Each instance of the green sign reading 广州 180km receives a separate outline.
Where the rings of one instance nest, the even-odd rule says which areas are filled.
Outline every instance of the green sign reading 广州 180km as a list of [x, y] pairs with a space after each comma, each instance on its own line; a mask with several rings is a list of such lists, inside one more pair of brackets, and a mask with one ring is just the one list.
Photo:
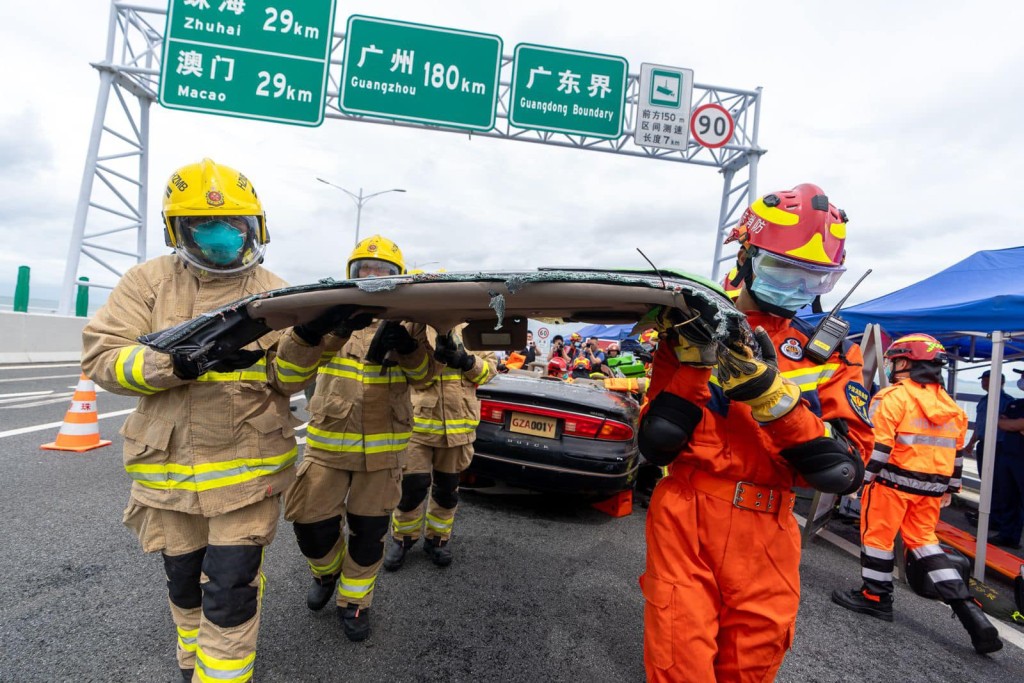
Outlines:
[[339, 106], [345, 113], [486, 131], [494, 127], [503, 42], [499, 36], [355, 15], [348, 20]]
[[628, 63], [621, 57], [523, 43], [516, 46], [514, 56], [509, 121], [516, 127], [605, 138], [618, 138], [622, 132]]
[[331, 47], [336, 0], [169, 0], [162, 64], [159, 99], [164, 107], [256, 119], [315, 126], [322, 122], [324, 98]]

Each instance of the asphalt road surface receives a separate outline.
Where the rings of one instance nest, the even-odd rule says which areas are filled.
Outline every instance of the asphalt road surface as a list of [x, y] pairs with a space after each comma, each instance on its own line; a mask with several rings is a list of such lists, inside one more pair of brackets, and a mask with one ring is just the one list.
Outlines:
[[[364, 644], [345, 640], [332, 607], [313, 614], [303, 604], [309, 577], [289, 524], [282, 523], [266, 558], [267, 585], [255, 678], [260, 682], [493, 681], [642, 681], [642, 597], [636, 580], [644, 567], [644, 509], [636, 505], [631, 516], [616, 520], [566, 497], [465, 492], [456, 525], [454, 565], [442, 570], [431, 564], [417, 546], [399, 573], [380, 573], [372, 615], [373, 634]], [[0, 681], [180, 681], [174, 657], [174, 635], [159, 555], [142, 555], [132, 534], [119, 523], [130, 485], [121, 467], [121, 442], [117, 431], [134, 400], [105, 393], [99, 394], [100, 431], [114, 445], [82, 454], [41, 451], [38, 445], [54, 439], [80, 372], [76, 365], [0, 366]], [[858, 584], [858, 559], [840, 547], [819, 539], [804, 550], [802, 565], [802, 599], [795, 641], [776, 680], [797, 682], [894, 681], [1007, 683], [1024, 681], [1024, 633], [1002, 623], [1009, 641], [1002, 651], [986, 657], [975, 655], [965, 632], [946, 607], [897, 587], [895, 622], [890, 624], [841, 610], [829, 601], [831, 589]]]

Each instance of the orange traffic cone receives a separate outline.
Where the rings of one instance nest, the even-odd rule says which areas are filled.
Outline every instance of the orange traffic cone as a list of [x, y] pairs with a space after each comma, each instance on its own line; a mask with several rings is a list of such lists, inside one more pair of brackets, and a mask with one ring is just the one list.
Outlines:
[[109, 445], [112, 441], [100, 439], [95, 386], [93, 382], [83, 373], [72, 398], [72, 402], [57, 436], [55, 442], [41, 445], [40, 449], [81, 452]]
[[623, 517], [632, 514], [632, 488], [627, 490], [617, 493], [606, 499], [590, 503], [592, 507], [613, 517]]

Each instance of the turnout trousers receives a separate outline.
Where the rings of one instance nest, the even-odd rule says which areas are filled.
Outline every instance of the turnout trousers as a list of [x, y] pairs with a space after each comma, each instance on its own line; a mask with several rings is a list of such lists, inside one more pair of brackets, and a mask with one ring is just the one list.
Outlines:
[[647, 566], [640, 583], [646, 601], [644, 619], [644, 663], [648, 681], [658, 683], [758, 682], [772, 681], [792, 641], [799, 602], [800, 537], [790, 502], [773, 513], [742, 509], [693, 487], [685, 468], [677, 467], [654, 488], [646, 522]]
[[933, 582], [940, 598], [946, 602], [971, 598], [967, 587], [942, 550], [935, 532], [941, 509], [941, 498], [903, 492], [881, 484], [876, 481], [865, 487], [861, 508], [861, 558], [863, 589], [874, 595], [891, 595], [893, 591], [893, 573], [895, 565], [894, 545], [896, 534], [901, 532], [907, 553], [913, 553]]
[[180, 669], [194, 669], [193, 682], [244, 683], [252, 679], [265, 578], [261, 571], [264, 551], [274, 538], [280, 512], [280, 497], [276, 495], [245, 507], [211, 518], [141, 505], [133, 501], [125, 511], [124, 523], [136, 533], [145, 552], [161, 552], [164, 560], [171, 614], [177, 630], [177, 659]]
[[[306, 459], [298, 468], [296, 482], [285, 492], [285, 520], [293, 522], [298, 544], [315, 577], [339, 576], [336, 599], [338, 606], [350, 604], [366, 607], [371, 606], [376, 576], [383, 559], [383, 545], [392, 511], [400, 498], [400, 470], [396, 468], [371, 471], [339, 469]], [[347, 521], [348, 542], [343, 531]]]
[[392, 535], [397, 541], [406, 538], [416, 541], [424, 531], [427, 538], [448, 541], [451, 535], [458, 503], [459, 475], [471, 464], [474, 447], [470, 444], [448, 447], [427, 445], [411, 442], [402, 455], [402, 496], [392, 516]]

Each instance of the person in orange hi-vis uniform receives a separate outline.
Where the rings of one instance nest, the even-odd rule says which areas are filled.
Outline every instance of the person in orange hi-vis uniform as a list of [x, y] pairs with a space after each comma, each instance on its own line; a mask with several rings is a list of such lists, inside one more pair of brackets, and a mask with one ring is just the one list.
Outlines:
[[[873, 441], [867, 414], [868, 393], [861, 384], [862, 355], [858, 346], [845, 342], [822, 364], [803, 354], [814, 328], [794, 318], [795, 311], [832, 289], [843, 269], [846, 218], [816, 185], [807, 184], [763, 196], [748, 208], [728, 241], [739, 240], [738, 273], [742, 288], [735, 302], [755, 330], [752, 339], [725, 345], [700, 334], [681, 310], [662, 311], [659, 321], [660, 339], [639, 434], [640, 453], [655, 465], [669, 465], [669, 474], [654, 488], [647, 519], [647, 562], [640, 584], [645, 598], [644, 662], [649, 682], [772, 681], [792, 641], [799, 602], [800, 537], [792, 509], [795, 497], [791, 487], [809, 485], [826, 492], [850, 493], [859, 489], [864, 471], [861, 453], [870, 453]], [[715, 315], [706, 302], [693, 295], [686, 303], [704, 318]]]
[[870, 414], [874, 423], [876, 441], [867, 464], [861, 511], [861, 561], [863, 585], [858, 589], [832, 592], [832, 601], [847, 609], [888, 621], [893, 621], [894, 538], [901, 531], [907, 553], [913, 555], [931, 580], [939, 597], [951, 607], [969, 634], [977, 653], [995, 652], [1003, 646], [996, 629], [989, 621], [938, 543], [935, 530], [941, 507], [948, 506], [952, 494], [961, 489], [962, 454], [968, 422], [967, 416], [942, 387], [941, 369], [948, 358], [942, 344], [926, 334], [913, 334], [896, 339], [884, 353], [892, 385], [878, 392], [871, 402]]

